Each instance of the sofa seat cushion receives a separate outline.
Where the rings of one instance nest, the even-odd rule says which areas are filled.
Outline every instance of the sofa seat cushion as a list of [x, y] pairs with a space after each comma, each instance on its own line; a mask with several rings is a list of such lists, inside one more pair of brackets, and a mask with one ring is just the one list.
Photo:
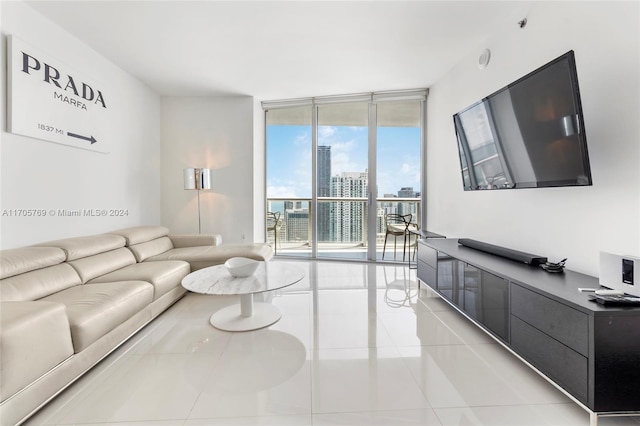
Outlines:
[[59, 292], [46, 297], [40, 300], [61, 303], [65, 305], [69, 320], [72, 340], [75, 353], [79, 353], [93, 343], [114, 329], [151, 303], [153, 299], [153, 287], [150, 283], [141, 281], [124, 281], [122, 282], [115, 282], [76, 286]]
[[175, 248], [161, 254], [147, 258], [145, 262], [153, 262], [163, 260], [182, 260], [190, 263], [192, 271], [208, 267], [225, 263], [230, 257], [244, 257], [262, 261], [269, 261], [273, 256], [273, 249], [267, 244], [256, 243], [252, 244], [224, 244], [217, 246], [204, 246]]
[[183, 278], [190, 273], [190, 267], [187, 262], [174, 260], [176, 261], [169, 261], [145, 263], [134, 264], [96, 278], [88, 282], [89, 285], [106, 282], [133, 280], [145, 281], [151, 283], [154, 288], [154, 300], [156, 300], [176, 287], [179, 287]]
[[0, 400], [5, 400], [71, 356], [74, 351], [65, 306], [59, 303], [39, 301], [27, 301], [25, 302], [1, 302], [0, 307], [0, 346], [2, 352], [0, 374]]

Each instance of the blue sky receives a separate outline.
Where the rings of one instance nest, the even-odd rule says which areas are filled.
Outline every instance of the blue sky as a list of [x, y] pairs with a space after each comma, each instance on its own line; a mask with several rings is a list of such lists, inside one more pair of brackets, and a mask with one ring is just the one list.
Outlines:
[[[311, 126], [294, 126], [272, 125], [267, 127], [267, 197], [311, 197]], [[416, 192], [420, 190], [420, 128], [379, 127], [377, 136], [378, 152], [378, 197], [389, 193], [396, 194], [401, 187], [413, 187]], [[367, 127], [346, 126], [318, 126], [318, 144], [331, 146], [332, 158], [332, 176], [346, 172], [364, 172], [368, 167]]]

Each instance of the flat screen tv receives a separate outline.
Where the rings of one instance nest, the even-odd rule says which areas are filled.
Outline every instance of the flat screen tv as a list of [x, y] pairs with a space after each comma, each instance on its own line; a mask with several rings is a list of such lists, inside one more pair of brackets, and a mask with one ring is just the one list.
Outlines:
[[486, 190], [591, 185], [592, 181], [575, 62], [574, 51], [565, 54], [454, 115], [464, 190]]

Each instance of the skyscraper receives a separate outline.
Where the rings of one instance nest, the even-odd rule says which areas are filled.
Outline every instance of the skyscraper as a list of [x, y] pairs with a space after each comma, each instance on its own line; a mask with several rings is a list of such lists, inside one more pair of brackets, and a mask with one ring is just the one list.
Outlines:
[[[399, 202], [398, 205], [398, 213], [402, 215], [412, 214], [412, 222], [416, 223], [419, 221], [418, 214], [417, 203]], [[419, 197], [419, 193], [414, 191], [412, 187], [402, 187], [398, 192], [398, 198], [415, 198]]]
[[[336, 242], [347, 243], [357, 243], [365, 241], [366, 231], [366, 222], [365, 207], [362, 202], [352, 201], [331, 202], [333, 208], [330, 213], [331, 233], [332, 240]], [[368, 171], [363, 172], [344, 172], [339, 176], [333, 176], [331, 179], [331, 197], [367, 197], [368, 189]]]
[[306, 208], [298, 208], [285, 211], [285, 220], [287, 224], [286, 233], [286, 242], [302, 242], [309, 241], [309, 210]]
[[[325, 146], [319, 145], [317, 152], [317, 164], [318, 188], [317, 197], [327, 197], [331, 196], [331, 146]], [[318, 235], [317, 237], [319, 242], [326, 242], [331, 241], [330, 228], [330, 209], [332, 203], [326, 202], [318, 202], [318, 219], [317, 223], [318, 229]]]
[[413, 189], [413, 187], [402, 187], [398, 192], [398, 197], [401, 198], [414, 198], [416, 197], [416, 193]]

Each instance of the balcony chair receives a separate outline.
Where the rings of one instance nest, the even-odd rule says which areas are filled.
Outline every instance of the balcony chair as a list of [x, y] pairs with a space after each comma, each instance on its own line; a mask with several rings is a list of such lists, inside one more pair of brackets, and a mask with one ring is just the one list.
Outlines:
[[[267, 222], [266, 226], [267, 232], [274, 231], [274, 253], [277, 254], [278, 240], [278, 235], [282, 226], [283, 221], [281, 218], [281, 212], [267, 212]], [[280, 249], [281, 247], [281, 241], [280, 243]]]
[[397, 238], [401, 236], [403, 237], [403, 261], [405, 260], [407, 245], [407, 239], [409, 236], [409, 227], [415, 224], [411, 224], [412, 214], [402, 215], [393, 213], [385, 214], [385, 228], [386, 226], [385, 236], [382, 259], [383, 261], [385, 255], [388, 236], [391, 235], [394, 237], [394, 261], [396, 257]]

